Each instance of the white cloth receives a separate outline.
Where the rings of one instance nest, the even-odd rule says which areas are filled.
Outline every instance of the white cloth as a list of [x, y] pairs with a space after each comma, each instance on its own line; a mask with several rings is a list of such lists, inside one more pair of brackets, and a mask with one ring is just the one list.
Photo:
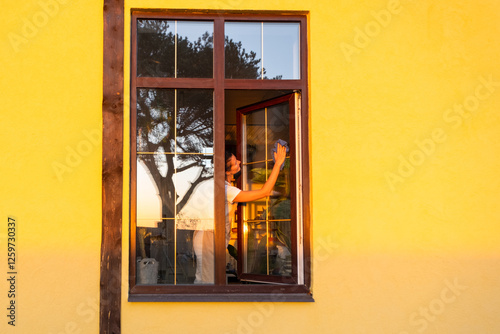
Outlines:
[[[212, 230], [198, 230], [194, 232], [193, 242], [193, 246], [196, 257], [196, 265], [195, 284], [214, 284], [214, 235]], [[226, 242], [225, 246], [227, 247], [231, 234], [231, 226], [234, 219], [234, 214], [238, 204], [233, 202], [235, 197], [238, 195], [241, 190], [239, 188], [232, 186], [226, 181], [225, 186], [225, 196], [226, 200], [225, 205], [225, 222]]]
[[196, 268], [195, 279], [194, 284], [214, 284], [214, 235], [213, 231], [202, 230], [194, 231], [193, 241], [193, 245], [194, 251], [196, 255]]
[[235, 197], [240, 193], [240, 189], [231, 185], [225, 180], [225, 196], [226, 200], [225, 204], [226, 230], [226, 248], [229, 243], [230, 238], [231, 234], [231, 225], [234, 220], [235, 212], [238, 204], [233, 202]]

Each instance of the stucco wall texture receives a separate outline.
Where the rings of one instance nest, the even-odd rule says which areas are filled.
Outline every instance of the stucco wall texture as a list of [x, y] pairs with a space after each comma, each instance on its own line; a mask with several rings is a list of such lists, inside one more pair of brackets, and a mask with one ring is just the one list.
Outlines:
[[[500, 2], [492, 0], [476, 1], [381, 0], [363, 1], [268, 1], [216, 0], [150, 1], [131, 0], [125, 2], [125, 101], [129, 100], [130, 10], [134, 8], [163, 8], [252, 11], [308, 11], [310, 130], [313, 256], [312, 286], [315, 303], [128, 303], [128, 164], [124, 166], [122, 333], [271, 333], [412, 334], [416, 333], [491, 334], [500, 333], [500, 205], [500, 67]], [[27, 0], [1, 3], [0, 20], [1, 93], [0, 128], [1, 157], [0, 164], [0, 300], [2, 333], [98, 333], [99, 322], [99, 260], [101, 236], [102, 82], [103, 1], [89, 0]], [[16, 221], [15, 327], [8, 323], [11, 304], [8, 259], [8, 217]], [[129, 109], [125, 103], [124, 162], [129, 160]]]

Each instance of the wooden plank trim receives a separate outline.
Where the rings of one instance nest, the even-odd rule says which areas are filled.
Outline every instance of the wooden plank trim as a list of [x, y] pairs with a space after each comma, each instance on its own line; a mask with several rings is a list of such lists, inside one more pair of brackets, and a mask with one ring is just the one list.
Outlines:
[[103, 91], [102, 110], [103, 114], [102, 189], [102, 232], [100, 270], [100, 299], [99, 332], [103, 334], [121, 334], [121, 292], [122, 230], [123, 158], [123, 96], [124, 78], [123, 71], [124, 49], [124, 0], [104, 0], [103, 11], [104, 24], [103, 31]]

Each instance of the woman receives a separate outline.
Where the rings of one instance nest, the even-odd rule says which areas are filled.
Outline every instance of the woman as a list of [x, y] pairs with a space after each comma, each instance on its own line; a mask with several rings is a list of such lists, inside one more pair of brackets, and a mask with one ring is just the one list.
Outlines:
[[[240, 162], [232, 153], [226, 152], [225, 159], [225, 195], [226, 201], [225, 205], [226, 223], [225, 227], [226, 233], [225, 244], [226, 248], [230, 239], [231, 229], [231, 225], [234, 218], [234, 213], [237, 207], [237, 203], [254, 201], [269, 196], [277, 180], [282, 165], [285, 161], [286, 155], [286, 147], [278, 143], [274, 157], [275, 163], [270, 175], [262, 188], [255, 190], [242, 190], [230, 184], [234, 179], [234, 175], [240, 172]], [[214, 283], [214, 245], [213, 232], [209, 231], [196, 231], [193, 242], [197, 260], [196, 276], [194, 284], [209, 284]]]

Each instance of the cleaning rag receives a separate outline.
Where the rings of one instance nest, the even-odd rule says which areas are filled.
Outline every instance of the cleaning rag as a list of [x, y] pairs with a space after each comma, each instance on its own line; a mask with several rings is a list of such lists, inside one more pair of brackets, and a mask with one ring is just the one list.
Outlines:
[[[274, 147], [271, 152], [273, 159], [274, 163], [275, 161], [274, 153], [276, 153], [277, 152], [278, 144], [285, 147], [286, 148], [286, 152], [288, 155], [289, 151], [289, 147], [287, 142], [281, 139], [278, 139], [275, 143]], [[284, 161], [280, 168], [281, 171], [284, 167], [285, 163]]]

